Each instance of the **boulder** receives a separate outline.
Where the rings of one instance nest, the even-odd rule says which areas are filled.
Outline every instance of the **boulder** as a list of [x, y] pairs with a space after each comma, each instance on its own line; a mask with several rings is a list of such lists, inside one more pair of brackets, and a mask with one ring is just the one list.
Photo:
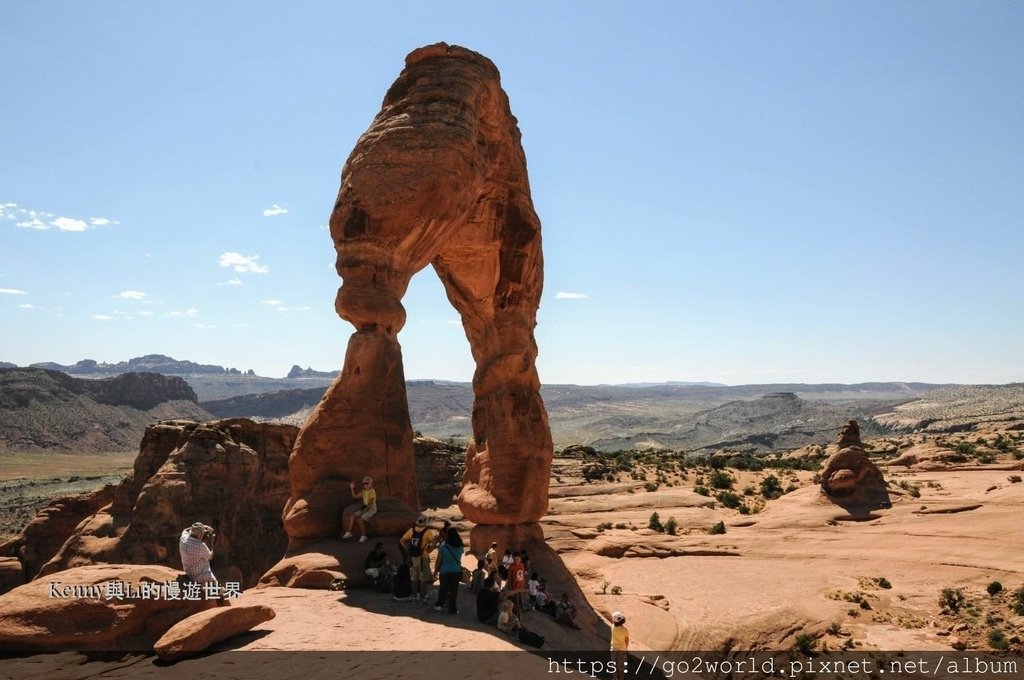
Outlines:
[[880, 470], [869, 458], [865, 451], [859, 447], [849, 447], [840, 450], [831, 456], [825, 463], [821, 473], [821, 489], [823, 494], [834, 502], [843, 506], [855, 506], [865, 509], [874, 509], [891, 507], [884, 478]]
[[860, 435], [859, 425], [856, 420], [850, 420], [843, 429], [838, 437], [836, 443], [839, 450], [851, 447], [862, 447]]
[[[216, 601], [203, 598], [192, 600], [167, 598], [161, 586], [175, 582], [178, 572], [164, 566], [107, 564], [82, 567], [65, 571], [49, 579], [38, 579], [0, 596], [0, 651], [58, 651], [73, 650], [96, 651], [149, 651], [156, 640], [177, 622], [203, 610], [216, 606]], [[129, 595], [118, 599], [113, 587], [119, 584]], [[141, 597], [146, 591], [151, 597]]]
[[240, 606], [221, 607], [200, 612], [177, 623], [155, 643], [154, 650], [159, 658], [168, 662], [174, 662], [197, 654], [218, 642], [248, 631], [258, 625], [275, 618], [274, 609], [264, 605], [244, 605]]
[[361, 136], [346, 163], [330, 223], [342, 284], [334, 304], [338, 314], [354, 326], [341, 373], [301, 430], [292, 459], [292, 493], [284, 514], [291, 550], [301, 542], [336, 535], [348, 481], [373, 476], [379, 497], [400, 499], [414, 513], [421, 507], [414, 476], [412, 435], [398, 335], [407, 319], [401, 300], [414, 273], [432, 265], [460, 316], [475, 360], [473, 426], [459, 506], [469, 521], [508, 524], [536, 521], [546, 513], [552, 442], [535, 364], [537, 348], [533, 333], [542, 287], [541, 225], [532, 205], [521, 136], [493, 62], [470, 50], [441, 43], [412, 51], [369, 129]]
[[111, 503], [81, 523], [53, 558], [39, 570], [42, 577], [72, 567], [103, 562], [112, 563], [160, 564], [180, 569], [178, 542], [182, 529], [198, 520], [215, 529], [213, 571], [224, 582], [230, 575], [241, 574], [243, 587], [250, 586], [283, 555], [287, 540], [283, 530], [281, 512], [289, 492], [288, 457], [299, 430], [293, 426], [258, 423], [245, 419], [229, 419], [202, 423], [187, 421], [165, 421], [148, 427], [132, 472], [114, 489]]
[[352, 586], [369, 585], [370, 579], [363, 570], [366, 558], [378, 541], [383, 543], [393, 565], [400, 564], [402, 557], [402, 551], [398, 539], [393, 536], [359, 543], [355, 538], [344, 540], [333, 538], [306, 546], [285, 557], [267, 571], [259, 581], [258, 587], [290, 587], [316, 589], [325, 589], [336, 579], [342, 579]]
[[25, 578], [23, 566], [20, 560], [15, 557], [0, 557], [0, 594], [5, 593], [16, 587], [21, 585], [25, 582]]

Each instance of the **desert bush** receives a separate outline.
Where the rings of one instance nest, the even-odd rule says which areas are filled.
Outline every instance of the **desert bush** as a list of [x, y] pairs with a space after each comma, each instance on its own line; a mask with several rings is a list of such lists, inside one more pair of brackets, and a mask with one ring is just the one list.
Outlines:
[[816, 639], [812, 634], [802, 633], [797, 635], [792, 649], [808, 656], [813, 653], [816, 645]]
[[707, 533], [712, 535], [725, 534], [726, 532], [726, 528], [723, 521], [719, 521], [719, 522], [711, 526], [707, 531]]
[[612, 586], [611, 591], [610, 591], [612, 595], [620, 595], [622, 592], [622, 588], [619, 586]]
[[1009, 643], [1003, 631], [997, 628], [992, 628], [989, 632], [987, 638], [989, 646], [998, 650], [1007, 650], [1009, 647]]
[[664, 526], [665, 532], [669, 535], [676, 535], [678, 525], [676, 520], [674, 517], [670, 517], [667, 521]]
[[608, 588], [610, 584], [610, 582], [606, 580], [604, 580], [602, 584], [602, 594], [606, 594]]
[[939, 604], [942, 609], [954, 613], [958, 613], [966, 601], [962, 590], [948, 587], [941, 591], [939, 599]]
[[976, 457], [979, 464], [987, 465], [991, 464], [995, 461], [995, 457], [990, 453], [978, 453]]
[[1019, 483], [1022, 481], [1022, 477], [1019, 475], [1010, 475], [1007, 480], [1011, 483]]
[[1003, 587], [1001, 583], [997, 581], [993, 581], [988, 585], [986, 590], [990, 596], [994, 596], [1003, 590]]
[[648, 527], [653, 530], [661, 532], [665, 530], [660, 520], [660, 518], [657, 512], [654, 512], [650, 517]]
[[699, 484], [694, 486], [694, 492], [700, 495], [706, 496], [710, 496], [710, 490], [705, 486]]
[[955, 445], [954, 450], [958, 453], [965, 455], [973, 455], [976, 451], [976, 445], [966, 440], [962, 440]]
[[792, 492], [797, 490], [799, 488], [794, 484], [790, 484], [785, 488], [784, 493], [792, 493]]
[[624, 530], [628, 528], [626, 524], [624, 523], [618, 523], [614, 525], [614, 529], [619, 529]]
[[613, 527], [611, 522], [604, 522], [599, 524], [598, 524], [596, 528], [598, 532], [602, 532]]
[[827, 632], [832, 635], [839, 635], [841, 632], [841, 627], [838, 622], [834, 622], [828, 627]]
[[659, 482], [652, 482], [648, 481], [644, 485], [645, 490], [649, 492], [653, 492], [657, 490], [659, 486]]
[[760, 489], [762, 496], [768, 499], [775, 499], [783, 495], [782, 485], [779, 479], [774, 475], [769, 475], [760, 481]]
[[722, 505], [728, 508], [735, 509], [741, 505], [741, 500], [739, 496], [733, 492], [729, 491], [721, 491], [716, 496], [717, 500], [722, 503]]
[[733, 488], [733, 480], [729, 473], [719, 469], [715, 469], [710, 476], [710, 483], [713, 488], [727, 490]]

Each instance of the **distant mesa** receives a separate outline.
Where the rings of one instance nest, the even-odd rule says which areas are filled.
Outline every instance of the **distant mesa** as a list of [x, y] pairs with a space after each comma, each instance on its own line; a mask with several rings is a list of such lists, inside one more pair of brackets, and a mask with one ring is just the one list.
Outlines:
[[286, 377], [290, 379], [307, 378], [311, 377], [320, 378], [328, 378], [333, 379], [337, 377], [337, 372], [328, 372], [316, 371], [311, 368], [302, 369], [299, 365], [293, 365]]
[[9, 368], [0, 370], [0, 449], [20, 451], [42, 449], [71, 450], [82, 452], [97, 451], [124, 451], [136, 448], [146, 426], [155, 419], [179, 417], [202, 418], [207, 414], [198, 406], [195, 392], [181, 377], [147, 373], [133, 373], [96, 379], [75, 378], [61, 372], [35, 368]]
[[19, 367], [15, 364], [7, 362], [4, 362], [0, 361], [0, 368], [16, 368]]

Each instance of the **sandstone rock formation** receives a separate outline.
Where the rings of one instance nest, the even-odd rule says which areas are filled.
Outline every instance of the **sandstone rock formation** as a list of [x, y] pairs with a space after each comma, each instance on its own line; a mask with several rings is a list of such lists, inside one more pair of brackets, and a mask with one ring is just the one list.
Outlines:
[[58, 651], [79, 649], [93, 651], [149, 651], [156, 640], [175, 623], [205, 609], [216, 606], [215, 601], [203, 599], [193, 600], [158, 598], [135, 598], [109, 599], [106, 595], [107, 583], [123, 583], [135, 593], [140, 586], [157, 587], [176, 580], [177, 572], [167, 567], [107, 564], [82, 567], [64, 572], [54, 579], [36, 580], [0, 596], [0, 650], [17, 651], [21, 650]]
[[83, 520], [92, 516], [112, 501], [115, 489], [114, 485], [107, 485], [93, 492], [55, 499], [46, 507], [39, 511], [36, 515], [17, 537], [0, 547], [0, 554], [16, 555], [21, 561], [26, 575], [30, 579], [35, 577], [45, 563], [52, 559]]
[[821, 490], [831, 500], [845, 507], [858, 507], [864, 509], [873, 509], [891, 506], [882, 473], [859, 446], [840, 449], [826, 461], [821, 473]]
[[112, 502], [82, 523], [39, 573], [40, 577], [71, 567], [100, 562], [121, 562], [164, 565], [181, 568], [177, 544], [182, 528], [198, 520], [215, 528], [213, 571], [222, 580], [240, 580], [249, 587], [283, 554], [286, 542], [280, 515], [289, 491], [287, 460], [298, 431], [294, 426], [255, 423], [244, 418], [209, 422], [166, 421], [148, 427], [132, 472], [114, 489]]
[[161, 660], [173, 662], [195, 655], [216, 643], [247, 631], [275, 617], [275, 613], [272, 608], [262, 605], [220, 607], [199, 612], [177, 623], [155, 643], [154, 650]]
[[850, 420], [846, 426], [844, 427], [837, 440], [837, 445], [839, 449], [851, 447], [860, 447], [862, 444], [860, 437], [860, 431], [859, 426], [856, 420]]
[[25, 581], [24, 570], [21, 561], [15, 557], [0, 557], [0, 594], [6, 593], [16, 587], [22, 585]]
[[537, 349], [533, 334], [542, 287], [541, 225], [533, 209], [520, 133], [492, 62], [466, 49], [441, 43], [416, 50], [407, 57], [405, 69], [386, 94], [382, 108], [349, 157], [330, 222], [342, 284], [336, 300], [336, 312], [355, 327], [341, 373], [301, 431], [291, 461], [292, 493], [284, 514], [291, 549], [339, 533], [341, 508], [349, 501], [348, 482], [371, 474], [380, 497], [398, 498], [413, 512], [420, 506], [413, 474], [412, 436], [398, 335], [407, 317], [401, 301], [413, 274], [432, 264], [461, 318], [477, 367], [474, 379], [473, 433], [459, 505], [467, 519], [480, 523], [507, 524], [536, 521], [545, 513], [552, 444], [535, 365]]
[[[275, 565], [260, 579], [258, 587], [283, 587], [317, 589], [326, 589], [334, 579], [344, 579], [350, 587], [370, 584], [370, 579], [363, 570], [366, 558], [377, 541], [368, 541], [362, 544], [352, 541], [343, 541], [328, 539], [299, 549], [288, 555]], [[402, 554], [398, 539], [394, 536], [380, 538], [393, 564], [400, 564]], [[412, 525], [408, 525], [399, 530], [403, 533]], [[400, 533], [396, 527], [395, 534]]]

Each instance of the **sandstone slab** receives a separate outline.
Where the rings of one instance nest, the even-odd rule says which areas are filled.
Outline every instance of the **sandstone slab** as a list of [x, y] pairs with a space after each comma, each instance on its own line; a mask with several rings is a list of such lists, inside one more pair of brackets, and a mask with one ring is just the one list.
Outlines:
[[275, 618], [274, 609], [264, 605], [244, 605], [216, 608], [197, 613], [177, 623], [154, 644], [155, 653], [164, 661], [173, 662], [199, 653], [218, 642], [248, 631], [258, 625]]
[[157, 598], [116, 597], [108, 588], [108, 584], [122, 584], [133, 593], [159, 587], [176, 579], [178, 572], [167, 567], [150, 565], [95, 565], [68, 570], [50, 579], [38, 579], [0, 596], [0, 650], [15, 651], [25, 650], [48, 651], [78, 650], [95, 651], [149, 651], [156, 640], [177, 622], [203, 610], [216, 606], [214, 600], [192, 600]]

